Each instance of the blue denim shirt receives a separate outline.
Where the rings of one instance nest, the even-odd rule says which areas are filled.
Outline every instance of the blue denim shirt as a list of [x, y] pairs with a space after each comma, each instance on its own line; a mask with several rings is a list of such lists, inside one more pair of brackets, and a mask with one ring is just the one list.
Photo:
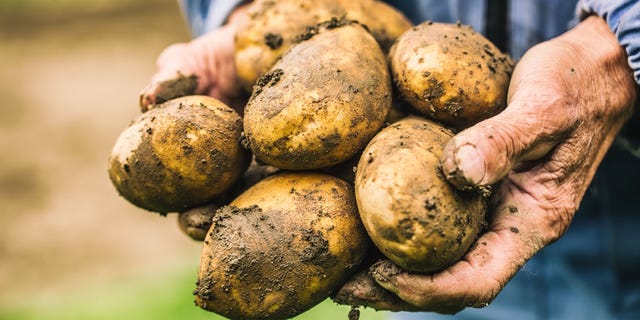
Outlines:
[[[510, 282], [489, 307], [481, 309], [467, 309], [456, 315], [455, 319], [515, 319], [522, 320], [545, 319], [640, 319], [640, 213], [640, 160], [614, 145], [604, 159], [571, 225], [563, 237], [534, 256]], [[596, 14], [604, 18], [628, 54], [636, 81], [640, 83], [640, 1], [626, 0], [510, 0], [507, 23], [511, 34], [508, 50], [516, 59], [533, 45], [561, 34], [587, 14]], [[481, 33], [485, 33], [486, 0], [399, 0], [387, 2], [399, 9], [416, 24], [426, 20], [446, 22], [460, 21], [473, 27]], [[223, 23], [227, 15], [242, 1], [238, 0], [215, 1], [201, 0], [180, 0], [181, 4], [194, 36], [213, 30]], [[397, 313], [392, 316], [399, 319], [450, 319], [451, 317], [428, 313]]]

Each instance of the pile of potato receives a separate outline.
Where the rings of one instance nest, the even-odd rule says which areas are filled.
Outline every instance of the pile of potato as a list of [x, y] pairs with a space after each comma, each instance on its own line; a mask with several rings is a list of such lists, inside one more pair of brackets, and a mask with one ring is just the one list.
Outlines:
[[438, 163], [444, 147], [455, 132], [498, 113], [505, 107], [507, 87], [514, 62], [491, 43], [466, 25], [425, 22], [415, 27], [395, 9], [375, 0], [344, 1], [260, 0], [250, 4], [248, 24], [236, 35], [236, 68], [243, 84], [252, 93], [242, 116], [211, 97], [187, 96], [170, 100], [143, 113], [118, 138], [109, 161], [109, 175], [118, 192], [136, 206], [163, 214], [178, 212], [180, 229], [194, 239], [204, 241], [195, 297], [198, 306], [232, 319], [287, 319], [304, 312], [336, 292], [359, 269], [369, 249], [376, 249], [402, 268], [418, 272], [436, 272], [456, 262], [465, 254], [485, 225], [486, 196], [476, 191], [459, 191], [445, 180]]

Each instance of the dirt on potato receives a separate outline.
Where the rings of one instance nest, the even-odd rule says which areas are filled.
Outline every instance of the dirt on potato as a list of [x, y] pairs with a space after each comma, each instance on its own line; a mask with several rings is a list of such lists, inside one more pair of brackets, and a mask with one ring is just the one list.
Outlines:
[[109, 175], [116, 189], [125, 199], [142, 208], [163, 214], [170, 212], [181, 212], [224, 196], [225, 192], [238, 180], [249, 165], [250, 154], [241, 146], [242, 120], [235, 111], [218, 100], [204, 96], [184, 96], [167, 102], [150, 110], [136, 118], [132, 124], [123, 131], [116, 141], [109, 159], [108, 169]]
[[[230, 292], [235, 286], [234, 280], [238, 280], [256, 285], [254, 290], [243, 290], [242, 296], [246, 303], [254, 303], [259, 304], [264, 302], [266, 289], [271, 288], [286, 291], [292, 298], [297, 294], [293, 287], [286, 288], [290, 278], [305, 278], [322, 275], [319, 270], [310, 271], [300, 269], [298, 265], [286, 262], [299, 258], [304, 264], [311, 264], [336, 263], [336, 258], [328, 251], [328, 241], [323, 237], [322, 233], [309, 229], [286, 230], [279, 227], [284, 223], [282, 212], [265, 212], [258, 205], [250, 207], [242, 208], [231, 206], [222, 207], [216, 214], [212, 221], [213, 228], [209, 235], [210, 239], [205, 242], [213, 241], [235, 253], [222, 257], [219, 264], [208, 266], [214, 268], [223, 266], [224, 279], [222, 283], [218, 283], [211, 277], [204, 276], [197, 282], [194, 294], [203, 300], [216, 300], [215, 295], [210, 286], [216, 285], [221, 286], [224, 292]], [[303, 240], [304, 248], [299, 256], [291, 256], [276, 248], [293, 246], [296, 240]], [[238, 225], [250, 224], [252, 228], [250, 235], [244, 232], [234, 232]], [[266, 250], [258, 251], [248, 249], [257, 239]], [[291, 231], [297, 232], [299, 239], [291, 238]], [[278, 268], [277, 272], [272, 269], [274, 265]], [[292, 310], [293, 314], [302, 310]]]
[[514, 62], [507, 54], [501, 52], [494, 44], [470, 27], [459, 23], [455, 24], [425, 22], [402, 34], [389, 52], [390, 62], [394, 82], [401, 98], [427, 117], [458, 129], [463, 129], [496, 114], [505, 108], [508, 87]]
[[302, 40], [283, 56], [272, 69], [259, 79], [245, 109], [244, 124], [245, 134], [251, 150], [258, 161], [278, 168], [290, 170], [312, 170], [330, 167], [345, 161], [361, 151], [374, 134], [383, 126], [391, 107], [391, 84], [385, 57], [375, 40], [360, 24], [347, 20], [333, 19], [307, 29]]
[[301, 173], [279, 173], [260, 182], [241, 195], [228, 206], [223, 207], [217, 211], [212, 221], [212, 226], [204, 242], [197, 286], [195, 292], [196, 304], [205, 309], [233, 319], [287, 319], [305, 311], [327, 298], [335, 290], [355, 271], [365, 254], [368, 241], [358, 218], [351, 187], [347, 183], [329, 175], [305, 172]]

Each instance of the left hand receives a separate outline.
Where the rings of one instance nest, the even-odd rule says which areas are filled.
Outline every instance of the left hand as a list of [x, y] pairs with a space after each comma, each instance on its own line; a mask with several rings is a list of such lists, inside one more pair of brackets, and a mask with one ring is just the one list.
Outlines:
[[247, 98], [241, 87], [237, 78], [234, 61], [234, 54], [235, 46], [234, 39], [237, 29], [242, 27], [247, 21], [247, 5], [241, 5], [233, 11], [227, 20], [226, 24], [199, 37], [187, 43], [177, 43], [165, 48], [158, 58], [156, 73], [152, 76], [150, 84], [141, 92], [139, 103], [142, 111], [146, 111], [156, 105], [179, 96], [196, 94], [211, 96], [234, 108], [241, 114]]
[[[500, 114], [461, 132], [449, 141], [442, 158], [442, 167], [450, 182], [461, 188], [496, 185], [489, 216], [489, 227], [463, 259], [443, 271], [433, 274], [419, 274], [404, 271], [387, 261], [374, 265], [370, 272], [376, 282], [406, 302], [423, 310], [444, 313], [454, 313], [467, 307], [485, 307], [492, 301], [527, 260], [544, 247], [561, 237], [569, 225], [596, 170], [615, 137], [633, 110], [636, 85], [625, 53], [603, 19], [592, 15], [566, 34], [531, 48], [516, 66], [510, 83], [508, 107]], [[364, 300], [370, 308], [389, 309], [385, 304]], [[353, 296], [354, 301], [367, 295], [360, 293]]]

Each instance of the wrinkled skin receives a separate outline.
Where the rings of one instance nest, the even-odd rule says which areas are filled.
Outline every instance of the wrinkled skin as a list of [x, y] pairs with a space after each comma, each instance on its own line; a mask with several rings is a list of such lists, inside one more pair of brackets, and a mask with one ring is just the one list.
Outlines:
[[[613, 140], [633, 110], [636, 86], [624, 52], [602, 18], [592, 16], [562, 36], [536, 46], [529, 50], [517, 65], [510, 84], [508, 108], [500, 114], [459, 133], [448, 143], [442, 158], [443, 170], [452, 183], [461, 188], [495, 185], [490, 226], [462, 260], [442, 272], [426, 275], [406, 272], [386, 261], [372, 267], [370, 273], [381, 286], [397, 294], [401, 299], [426, 311], [454, 313], [468, 307], [485, 307], [492, 301], [526, 261], [545, 246], [560, 238], [569, 225], [598, 166]], [[379, 309], [376, 302], [368, 301], [370, 307]]]
[[[233, 60], [234, 48], [234, 38], [237, 28], [247, 21], [246, 6], [240, 6], [229, 16], [228, 23], [214, 31], [203, 35], [187, 43], [177, 43], [168, 47], [161, 53], [156, 62], [158, 71], [152, 76], [150, 84], [143, 90], [140, 96], [140, 107], [144, 112], [157, 104], [162, 103], [160, 96], [174, 97], [197, 94], [208, 95], [218, 99], [240, 112], [247, 99], [239, 85]], [[180, 92], [176, 92], [172, 94], [167, 94], [170, 86], [181, 78], [195, 78], [197, 82], [197, 87], [189, 86]], [[196, 89], [189, 93], [189, 89]]]

